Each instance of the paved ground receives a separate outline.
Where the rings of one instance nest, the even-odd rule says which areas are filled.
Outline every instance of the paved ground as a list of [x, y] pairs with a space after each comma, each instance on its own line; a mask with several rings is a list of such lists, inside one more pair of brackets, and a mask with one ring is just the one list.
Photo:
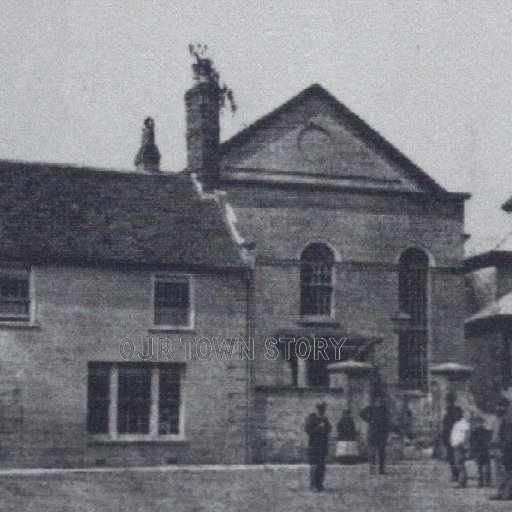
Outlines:
[[80, 512], [84, 511], [119, 512], [164, 512], [243, 512], [247, 511], [278, 512], [348, 511], [353, 512], [419, 511], [486, 512], [512, 510], [512, 502], [489, 502], [488, 497], [494, 491], [477, 489], [475, 480], [470, 480], [468, 489], [455, 489], [447, 480], [447, 468], [440, 463], [428, 461], [422, 465], [418, 463], [403, 463], [389, 467], [388, 475], [369, 477], [366, 465], [329, 467], [326, 479], [326, 492], [312, 494], [308, 489], [308, 468], [304, 466], [230, 468], [210, 469], [172, 467], [165, 469], [54, 473], [0, 474], [0, 510], [22, 512]]

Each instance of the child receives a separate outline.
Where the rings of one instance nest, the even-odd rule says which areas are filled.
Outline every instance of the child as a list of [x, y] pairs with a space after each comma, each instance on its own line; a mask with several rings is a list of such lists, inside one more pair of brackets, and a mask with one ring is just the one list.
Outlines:
[[490, 460], [490, 445], [492, 433], [484, 427], [484, 422], [482, 417], [476, 417], [474, 421], [474, 428], [470, 435], [470, 442], [471, 450], [478, 468], [478, 487], [490, 486], [491, 475]]
[[338, 437], [336, 448], [336, 456], [340, 463], [352, 464], [356, 462], [358, 457], [357, 433], [354, 421], [351, 415], [351, 411], [348, 409], [344, 409], [342, 416], [337, 425]]

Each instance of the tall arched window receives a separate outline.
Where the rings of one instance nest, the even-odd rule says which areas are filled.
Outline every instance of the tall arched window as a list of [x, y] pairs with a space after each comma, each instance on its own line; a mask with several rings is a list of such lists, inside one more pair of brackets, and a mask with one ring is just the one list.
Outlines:
[[304, 317], [313, 316], [317, 317], [319, 316], [330, 317], [332, 313], [333, 302], [332, 298], [333, 292], [333, 271], [334, 255], [330, 248], [323, 244], [315, 243], [307, 246], [302, 253], [301, 258], [301, 283], [300, 314]]
[[399, 333], [399, 378], [401, 386], [407, 389], [426, 389], [428, 382], [427, 378], [428, 366], [427, 354], [428, 340], [428, 272], [429, 260], [427, 255], [420, 249], [408, 249], [401, 256], [399, 262], [399, 302], [400, 310], [410, 316], [410, 322], [408, 328]]

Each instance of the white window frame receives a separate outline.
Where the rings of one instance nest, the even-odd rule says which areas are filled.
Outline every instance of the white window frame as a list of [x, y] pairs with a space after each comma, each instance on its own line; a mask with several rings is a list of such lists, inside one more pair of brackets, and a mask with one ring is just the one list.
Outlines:
[[[303, 261], [303, 252], [310, 246], [316, 244], [322, 245], [328, 248], [333, 253], [333, 260], [331, 263], [331, 284], [330, 307], [330, 312], [322, 315], [303, 314], [299, 311], [299, 318], [301, 322], [308, 323], [331, 323], [335, 321], [337, 316], [336, 301], [337, 279], [337, 263], [339, 259], [337, 252], [331, 245], [323, 241], [314, 240], [307, 243], [302, 249], [298, 256], [299, 262], [299, 309], [301, 309], [301, 304], [302, 286], [301, 279], [303, 264], [306, 263], [315, 263], [313, 262]], [[322, 261], [318, 261], [318, 263], [323, 263]]]
[[[179, 417], [179, 430], [178, 434], [159, 434], [158, 430], [159, 424], [159, 384], [160, 370], [164, 366], [147, 363], [151, 369], [151, 399], [149, 423], [149, 434], [119, 434], [117, 427], [118, 420], [119, 378], [119, 369], [122, 364], [112, 363], [109, 367], [108, 371], [109, 377], [109, 397], [108, 420], [108, 433], [103, 434], [90, 434], [95, 440], [108, 442], [113, 441], [135, 442], [140, 441], [185, 441], [185, 409], [182, 390], [184, 371], [184, 365], [176, 365], [180, 375], [180, 394]], [[145, 366], [145, 363], [140, 363], [141, 367]]]
[[[28, 272], [28, 291], [29, 311], [28, 318], [23, 314], [23, 320], [17, 321], [8, 319], [7, 317], [3, 317], [0, 312], [0, 325], [19, 326], [34, 325], [35, 313], [35, 301], [34, 278], [34, 273], [32, 267], [25, 267], [20, 265], [7, 263], [2, 263], [0, 266], [0, 278], [4, 275], [16, 275], [16, 274], [25, 276]], [[9, 315], [11, 318], [17, 315]]]
[[[151, 321], [152, 329], [159, 330], [193, 330], [195, 325], [195, 284], [192, 274], [180, 273], [157, 273], [152, 276], [151, 297], [151, 311], [152, 317]], [[155, 321], [155, 299], [156, 283], [158, 282], [187, 282], [189, 287], [189, 302], [188, 323], [184, 325], [156, 324]]]

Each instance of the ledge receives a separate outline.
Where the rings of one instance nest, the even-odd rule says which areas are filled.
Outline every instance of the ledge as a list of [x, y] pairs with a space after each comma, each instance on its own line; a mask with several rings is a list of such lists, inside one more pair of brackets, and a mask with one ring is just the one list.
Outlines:
[[152, 327], [148, 329], [149, 334], [163, 334], [167, 333], [172, 334], [180, 333], [192, 335], [195, 335], [197, 332], [195, 328], [177, 327]]
[[273, 393], [281, 393], [285, 392], [300, 393], [312, 393], [310, 392], [319, 393], [344, 394], [343, 388], [336, 387], [318, 387], [312, 386], [304, 387], [278, 386], [263, 385], [259, 386], [254, 386], [255, 391]]
[[93, 438], [86, 442], [87, 446], [121, 446], [166, 444], [169, 445], [176, 444], [180, 444], [185, 445], [190, 443], [187, 439], [168, 439], [162, 438], [134, 439], [121, 439]]
[[432, 366], [430, 371], [432, 375], [442, 375], [452, 377], [460, 376], [461, 377], [469, 376], [474, 369], [470, 366], [453, 362], [446, 362], [448, 363], [443, 363]]
[[428, 396], [428, 392], [423, 390], [406, 389], [402, 389], [400, 388], [396, 390], [394, 394], [395, 394], [400, 397], [411, 398], [423, 398]]
[[368, 375], [371, 373], [373, 366], [369, 363], [361, 362], [350, 360], [348, 361], [332, 363], [327, 366], [329, 373], [342, 373], [364, 375], [364, 374]]
[[301, 317], [297, 322], [298, 325], [307, 326], [312, 326], [312, 327], [316, 326], [329, 327], [338, 328], [342, 325], [339, 322], [332, 318], [328, 318], [322, 319], [324, 318], [306, 317]]
[[0, 322], [0, 330], [40, 330], [43, 328], [38, 324], [18, 323], [12, 322]]

